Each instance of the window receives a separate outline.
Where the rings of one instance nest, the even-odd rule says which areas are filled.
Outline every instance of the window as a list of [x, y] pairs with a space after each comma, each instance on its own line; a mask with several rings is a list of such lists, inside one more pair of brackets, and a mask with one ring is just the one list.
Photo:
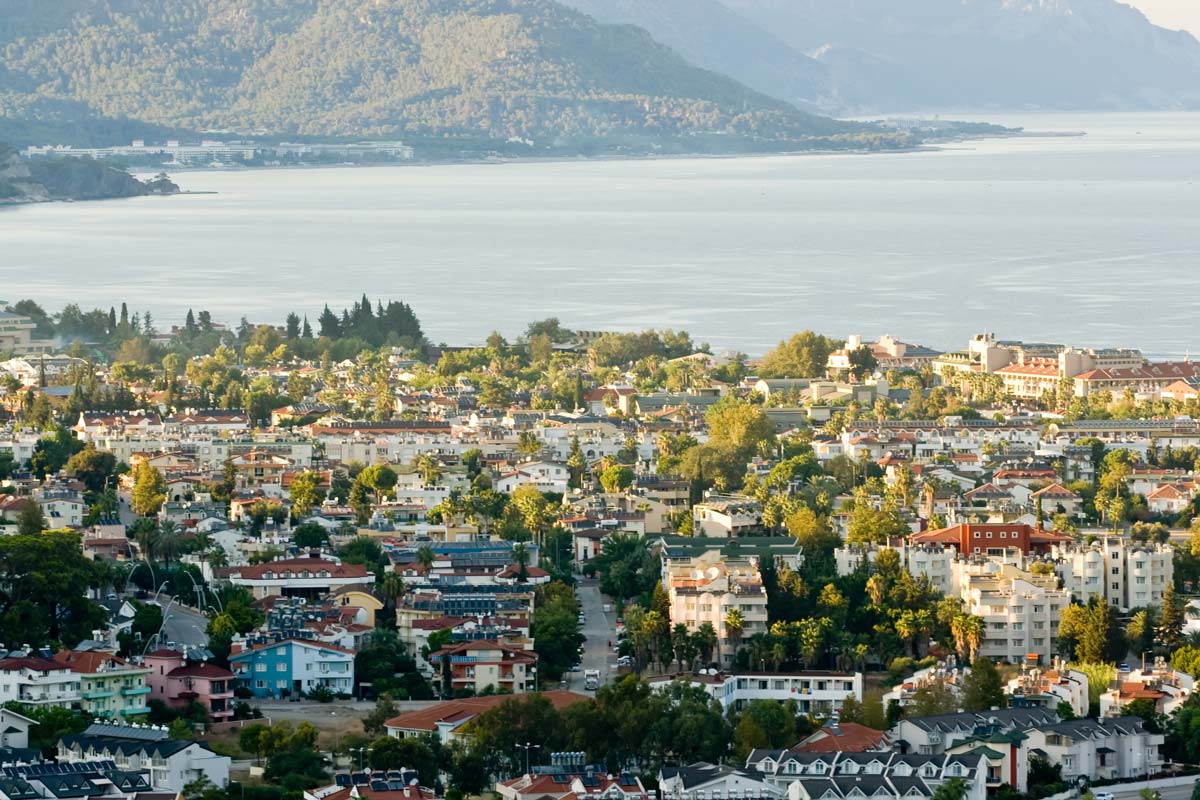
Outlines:
[[1119, 567], [1113, 567], [1111, 570], [1111, 574], [1115, 575], [1119, 575], [1120, 571]]
[[276, 664], [276, 671], [282, 673], [287, 672], [288, 668], [288, 664], [284, 662], [280, 662]]
[[256, 664], [255, 665], [255, 672], [267, 672], [267, 664], [261, 662]]

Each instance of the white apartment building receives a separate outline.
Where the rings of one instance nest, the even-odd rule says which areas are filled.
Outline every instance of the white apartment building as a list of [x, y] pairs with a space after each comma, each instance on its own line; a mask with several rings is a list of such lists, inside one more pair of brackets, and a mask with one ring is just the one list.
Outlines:
[[761, 700], [771, 700], [779, 702], [796, 701], [799, 713], [814, 716], [826, 716], [840, 709], [846, 698], [852, 696], [861, 703], [863, 695], [863, 673], [816, 671], [792, 673], [721, 673], [715, 670], [702, 670], [701, 672], [658, 676], [648, 680], [651, 689], [663, 690], [678, 681], [701, 687], [721, 705], [723, 710], [738, 709], [751, 702]]
[[[1023, 763], [1036, 754], [1051, 763], [1062, 766], [1062, 778], [1070, 783], [1083, 776], [1091, 780], [1127, 779], [1153, 775], [1162, 769], [1163, 762], [1159, 750], [1165, 736], [1145, 730], [1143, 719], [1137, 717], [1123, 717], [1115, 719], [1081, 719], [1039, 726], [1021, 731], [1026, 736], [1020, 747]], [[1025, 792], [1027, 773], [1025, 769], [1018, 776], [1023, 779], [1017, 789]]]
[[752, 498], [739, 497], [710, 496], [693, 507], [693, 532], [694, 536], [725, 538], [737, 536], [744, 532], [756, 530], [762, 526], [762, 505]]
[[1035, 654], [1048, 663], [1055, 654], [1060, 612], [1071, 603], [1071, 591], [1058, 588], [1057, 578], [1051, 575], [1035, 575], [1008, 564], [1001, 564], [991, 561], [961, 561], [954, 564], [957, 585], [967, 613], [981, 617], [984, 621], [985, 635], [977, 655], [1022, 664], [1030, 654]]
[[1054, 711], [1062, 701], [1068, 703], [1077, 717], [1086, 717], [1089, 709], [1089, 680], [1086, 674], [1066, 667], [1061, 660], [1056, 658], [1050, 667], [1043, 668], [1023, 662], [1020, 674], [1007, 683], [1005, 690], [1013, 707], [1040, 707]]
[[18, 355], [34, 355], [53, 352], [54, 342], [50, 340], [32, 339], [36, 326], [35, 322], [29, 317], [7, 310], [7, 304], [0, 300], [0, 352], [6, 352]]
[[849, 546], [836, 549], [834, 553], [838, 574], [844, 576], [851, 574], [866, 564], [874, 564], [882, 550], [894, 550], [899, 554], [901, 565], [915, 577], [927, 577], [933, 586], [945, 594], [955, 593], [953, 565], [958, 555], [957, 548], [935, 544], [913, 545], [903, 543], [896, 548], [889, 545]]
[[48, 658], [32, 656], [0, 659], [0, 703], [13, 701], [32, 706], [71, 708], [80, 702], [80, 676], [71, 670], [69, 666]]
[[1151, 667], [1119, 673], [1100, 697], [1100, 718], [1121, 716], [1126, 705], [1142, 699], [1153, 700], [1157, 713], [1170, 715], [1185, 702], [1195, 692], [1195, 678], [1189, 674], [1172, 670], [1164, 658], [1158, 656]]
[[1098, 596], [1107, 603], [1124, 611], [1149, 606], [1161, 606], [1164, 592], [1173, 582], [1173, 548], [1167, 544], [1139, 544], [1125, 538], [1108, 536], [1089, 544], [1075, 543], [1054, 546], [1051, 551], [1055, 571], [1066, 589], [1081, 603], [1086, 603], [1093, 596]]
[[[683, 563], [668, 564], [666, 582], [671, 611], [671, 624], [685, 624], [692, 633], [705, 623], [710, 623], [718, 635], [717, 657], [722, 665], [731, 665], [739, 643], [758, 633], [766, 633], [768, 629], [767, 598], [757, 560], [744, 557], [725, 557], [718, 551], [710, 551]], [[727, 613], [736, 609], [741, 615], [743, 626], [740, 632], [732, 631], [726, 624]]]

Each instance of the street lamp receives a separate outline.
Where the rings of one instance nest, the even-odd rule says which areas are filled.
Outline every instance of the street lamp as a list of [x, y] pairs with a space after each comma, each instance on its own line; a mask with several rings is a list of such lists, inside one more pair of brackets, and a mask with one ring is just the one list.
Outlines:
[[530, 756], [529, 754], [531, 749], [541, 749], [541, 746], [527, 742], [524, 744], [519, 744], [516, 746], [525, 750], [525, 773], [527, 776], [530, 772]]
[[359, 771], [363, 772], [363, 754], [370, 751], [371, 747], [360, 747], [356, 748], [350, 748], [348, 752], [354, 752], [358, 753]]

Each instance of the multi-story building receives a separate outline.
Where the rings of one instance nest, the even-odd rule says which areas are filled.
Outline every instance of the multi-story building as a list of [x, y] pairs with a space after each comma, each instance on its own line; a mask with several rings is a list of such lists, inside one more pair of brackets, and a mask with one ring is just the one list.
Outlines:
[[1151, 606], [1161, 607], [1164, 591], [1173, 583], [1173, 549], [1169, 544], [1137, 543], [1123, 537], [1106, 536], [1089, 543], [1066, 543], [1053, 547], [1049, 555], [1056, 573], [1077, 601], [1086, 603], [1093, 595], [1124, 611]]
[[80, 677], [66, 665], [50, 658], [48, 652], [43, 656], [19, 656], [0, 659], [0, 703], [12, 701], [32, 706], [71, 708], [80, 702]]
[[206, 743], [187, 740], [170, 739], [166, 727], [147, 725], [134, 726], [104, 722], [94, 722], [83, 733], [63, 735], [59, 740], [57, 757], [60, 764], [75, 764], [99, 759], [112, 762], [125, 773], [146, 772], [151, 788], [161, 791], [168, 791], [178, 795], [186, 785], [203, 777], [219, 788], [228, 785], [231, 758], [213, 752]]
[[1050, 725], [1058, 722], [1058, 716], [1054, 710], [1035, 708], [1010, 708], [980, 712], [968, 712], [901, 719], [889, 733], [890, 738], [900, 752], [922, 755], [940, 755], [956, 745], [976, 736], [979, 730], [985, 729], [992, 733], [1005, 733], [1025, 730], [1036, 725]]
[[693, 531], [696, 536], [722, 538], [736, 537], [762, 529], [762, 506], [756, 499], [741, 497], [725, 497], [709, 496], [703, 502], [695, 504], [692, 509]]
[[151, 689], [147, 686], [147, 678], [151, 671], [149, 667], [134, 665], [107, 652], [63, 650], [55, 654], [55, 661], [66, 666], [77, 676], [80, 683], [80, 708], [98, 718], [117, 718], [134, 719], [150, 712], [146, 701]]
[[273, 641], [251, 640], [244, 649], [242, 643], [235, 643], [229, 660], [237, 680], [257, 698], [275, 698], [301, 696], [319, 689], [324, 689], [336, 695], [352, 695], [354, 687], [354, 652], [341, 647], [305, 639], [286, 638]]
[[1014, 551], [1022, 555], [1048, 552], [1055, 544], [1066, 544], [1072, 541], [1070, 536], [1051, 531], [1046, 531], [1031, 525], [1011, 523], [961, 524], [938, 530], [928, 531], [912, 536], [911, 540], [914, 545], [953, 545], [964, 556], [978, 555], [987, 556], [1012, 556]]
[[214, 664], [189, 661], [184, 654], [174, 650], [164, 648], [152, 652], [144, 657], [143, 664], [151, 670], [145, 681], [151, 690], [150, 697], [158, 699], [175, 708], [188, 708], [193, 702], [201, 705], [212, 719], [219, 721], [227, 720], [233, 716], [234, 677], [233, 673]]
[[235, 586], [244, 586], [258, 599], [273, 596], [306, 597], [318, 597], [335, 592], [346, 586], [361, 584], [368, 579], [367, 567], [360, 564], [343, 564], [336, 560], [304, 557], [228, 568], [218, 573]]
[[1152, 667], [1118, 672], [1117, 676], [1100, 696], [1100, 714], [1101, 718], [1122, 716], [1127, 705], [1139, 700], [1149, 700], [1153, 702], [1157, 713], [1170, 715], [1186, 701], [1195, 691], [1195, 678], [1189, 674], [1172, 670], [1161, 656], [1156, 658]]
[[852, 697], [861, 703], [863, 690], [863, 677], [861, 673], [814, 671], [798, 673], [717, 673], [713, 669], [700, 674], [689, 673], [657, 676], [647, 681], [652, 688], [665, 691], [672, 683], [680, 682], [703, 688], [726, 710], [742, 708], [747, 703], [761, 700], [782, 702], [795, 701], [799, 713], [815, 717], [826, 717], [839, 710], [847, 698]]
[[[672, 563], [668, 567], [666, 586], [670, 604], [672, 625], [684, 624], [692, 633], [706, 623], [711, 624], [718, 637], [718, 651], [716, 655], [722, 665], [731, 665], [740, 641], [760, 633], [766, 633], [768, 628], [767, 597], [757, 559], [743, 557], [723, 558], [719, 551], [711, 551], [685, 564]], [[742, 624], [740, 630], [730, 625], [737, 611]]]
[[834, 553], [838, 574], [842, 576], [849, 575], [863, 567], [874, 564], [882, 550], [894, 550], [900, 557], [901, 566], [914, 576], [927, 578], [934, 587], [943, 593], [951, 593], [953, 589], [953, 564], [959, 555], [955, 545], [930, 544], [912, 545], [902, 542], [895, 546], [875, 544], [837, 548]]
[[9, 310], [6, 302], [0, 301], [0, 352], [6, 352], [18, 355], [34, 355], [53, 352], [54, 344], [52, 340], [33, 339], [36, 323], [29, 317]]
[[658, 776], [659, 796], [664, 800], [706, 800], [710, 798], [740, 798], [744, 800], [775, 800], [784, 796], [785, 792], [767, 781], [761, 772], [724, 765], [716, 765], [705, 762], [698, 762], [685, 766], [661, 766]]
[[1089, 709], [1089, 679], [1085, 673], [1067, 668], [1057, 657], [1049, 668], [1038, 667], [1036, 662], [1022, 662], [1020, 674], [1007, 683], [1005, 691], [1013, 708], [1027, 708], [1034, 707], [1056, 710], [1060, 703], [1068, 703], [1076, 717], [1087, 716]]
[[[1114, 719], [1080, 719], [1037, 726], [1022, 731], [1025, 737], [1020, 746], [1022, 758], [1026, 762], [1035, 755], [1061, 767], [1063, 780], [1070, 782], [1083, 778], [1094, 780], [1117, 780], [1151, 776], [1161, 771], [1164, 763], [1159, 751], [1165, 737], [1160, 733], [1148, 732], [1141, 717], [1128, 716]], [[1025, 783], [1016, 787], [1020, 791], [1026, 791]]]
[[784, 793], [789, 800], [825, 800], [829, 798], [897, 798], [924, 800], [932, 797], [943, 783], [956, 778], [965, 782], [967, 791], [964, 800], [986, 800], [988, 775], [986, 761], [980, 754], [972, 753], [934, 757], [893, 752], [803, 752], [796, 750], [756, 750], [749, 754], [746, 767], [763, 776], [767, 784]]
[[532, 691], [536, 685], [536, 666], [538, 659], [536, 652], [490, 640], [477, 640], [450, 645], [430, 655], [429, 660], [436, 673], [435, 682], [439, 682], [444, 696], [449, 697], [456, 690], [468, 689], [478, 693], [488, 689], [520, 694]]
[[1059, 588], [1056, 576], [1026, 572], [1010, 564], [1001, 564], [994, 561], [960, 561], [955, 563], [956, 582], [966, 612], [984, 619], [984, 638], [977, 652], [981, 656], [1020, 664], [1032, 653], [1048, 662], [1055, 656], [1060, 613], [1071, 603], [1071, 592]]

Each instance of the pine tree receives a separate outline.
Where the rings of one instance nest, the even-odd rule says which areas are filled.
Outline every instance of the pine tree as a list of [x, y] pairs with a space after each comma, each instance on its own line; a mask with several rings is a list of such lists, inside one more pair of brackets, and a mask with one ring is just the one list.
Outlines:
[[129, 316], [127, 306], [127, 304], [123, 302], [121, 306], [120, 319], [120, 325], [123, 327], [129, 324]]
[[110, 336], [116, 331], [117, 325], [117, 320], [115, 308], [110, 306], [108, 317], [107, 332]]
[[305, 339], [313, 339], [313, 334], [312, 329], [306, 315], [303, 319], [302, 330], [301, 336]]
[[300, 335], [300, 318], [293, 312], [289, 312], [286, 318], [286, 337], [288, 341], [297, 339]]
[[320, 328], [320, 336], [327, 336], [331, 339], [335, 339], [342, 335], [342, 330], [338, 323], [338, 319], [326, 304], [325, 310], [321, 312], [321, 316], [317, 318], [317, 324]]
[[194, 315], [192, 309], [189, 308], [186, 315], [184, 328], [185, 332], [188, 337], [194, 337], [197, 332], [197, 327]]

